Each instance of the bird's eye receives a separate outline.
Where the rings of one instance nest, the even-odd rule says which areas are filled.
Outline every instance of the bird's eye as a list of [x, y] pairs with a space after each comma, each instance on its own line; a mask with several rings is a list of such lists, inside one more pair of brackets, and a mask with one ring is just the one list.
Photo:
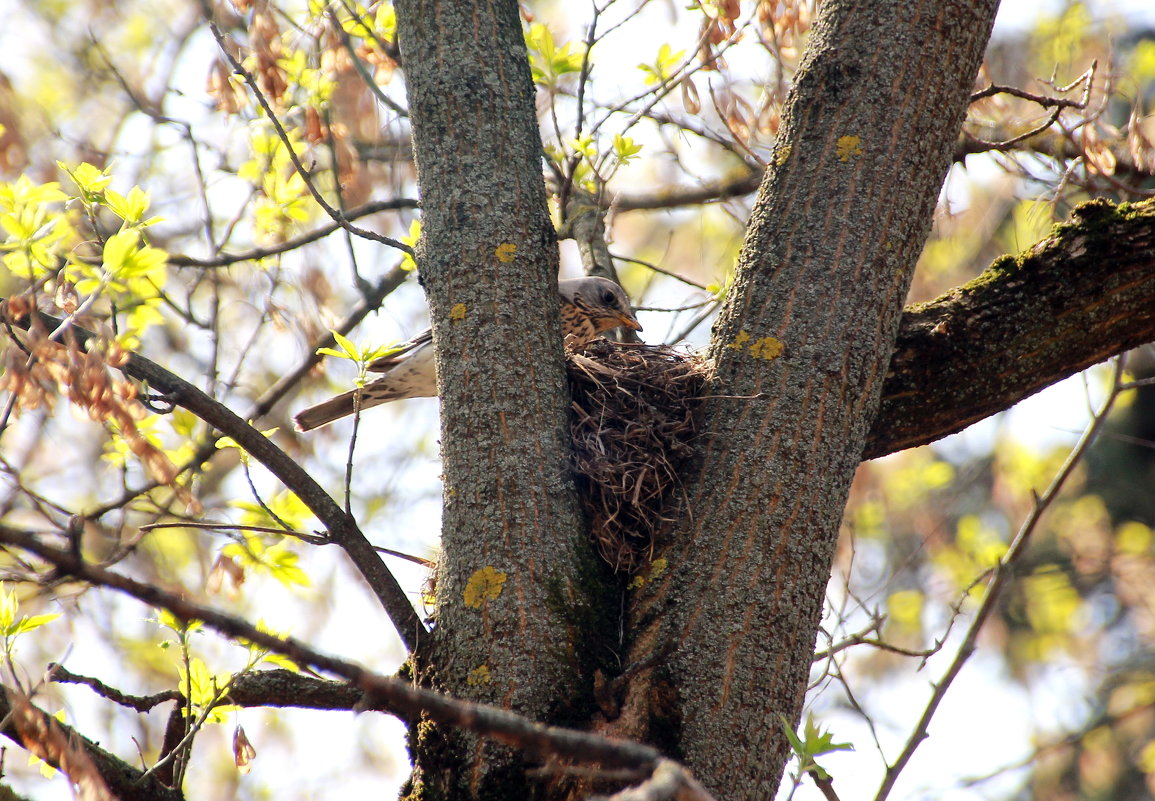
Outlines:
[[615, 305], [616, 298], [613, 292], [607, 289], [603, 293], [602, 297], [602, 301], [606, 306], [611, 306]]

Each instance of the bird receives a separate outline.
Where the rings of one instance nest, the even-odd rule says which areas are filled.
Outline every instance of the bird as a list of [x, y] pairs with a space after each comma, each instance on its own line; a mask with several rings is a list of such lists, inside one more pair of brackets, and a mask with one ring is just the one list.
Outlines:
[[[359, 409], [363, 410], [391, 401], [416, 397], [433, 397], [438, 395], [432, 332], [430, 328], [367, 364], [367, 370], [384, 374], [361, 388], [346, 392], [303, 410], [294, 417], [297, 430], [304, 433], [354, 413], [354, 398], [360, 393]], [[604, 332], [619, 326], [636, 331], [643, 330], [632, 310], [624, 290], [615, 282], [605, 278], [591, 277], [559, 280], [558, 287], [561, 305], [562, 329], [566, 346], [572, 348], [581, 347]]]

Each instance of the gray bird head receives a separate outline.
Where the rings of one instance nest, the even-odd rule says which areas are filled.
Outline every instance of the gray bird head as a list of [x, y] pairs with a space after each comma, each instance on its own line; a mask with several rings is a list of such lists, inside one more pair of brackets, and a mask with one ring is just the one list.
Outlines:
[[642, 330], [642, 326], [637, 320], [630, 306], [629, 299], [624, 291], [616, 282], [600, 277], [583, 277], [585, 278], [559, 280], [558, 286], [563, 302], [572, 303], [591, 316], [598, 332], [619, 326], [634, 330]]

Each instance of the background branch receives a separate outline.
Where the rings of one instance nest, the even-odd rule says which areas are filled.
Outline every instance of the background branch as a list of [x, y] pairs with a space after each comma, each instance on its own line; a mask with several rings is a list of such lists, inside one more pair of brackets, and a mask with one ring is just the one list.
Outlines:
[[[327, 529], [331, 538], [346, 552], [381, 603], [406, 647], [411, 651], [416, 649], [426, 629], [396, 579], [384, 564], [355, 522], [300, 465], [260, 432], [225, 406], [186, 381], [139, 354], [130, 354], [122, 370], [136, 380], [146, 382], [150, 388], [163, 394], [164, 401], [184, 408], [234, 440], [298, 496]], [[95, 335], [74, 325], [71, 329], [82, 345]], [[59, 319], [43, 313], [37, 313], [42, 323], [53, 328], [61, 323]], [[16, 323], [26, 328], [29, 324], [28, 317]]]
[[[180, 801], [185, 797], [181, 791], [165, 786], [154, 778], [144, 778], [143, 772], [105, 750], [72, 728], [56, 720], [35, 706], [26, 702], [25, 714], [40, 717], [42, 728], [58, 727], [71, 743], [80, 749], [97, 771], [111, 793], [121, 801]], [[23, 747], [28, 748], [31, 744], [25, 742], [12, 720], [14, 710], [9, 688], [0, 687], [0, 718], [5, 722], [0, 732]], [[60, 769], [61, 765], [52, 765]]]

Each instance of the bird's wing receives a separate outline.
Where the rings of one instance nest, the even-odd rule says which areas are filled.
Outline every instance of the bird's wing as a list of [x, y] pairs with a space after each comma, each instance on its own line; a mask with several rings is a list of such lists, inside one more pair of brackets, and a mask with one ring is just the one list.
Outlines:
[[432, 329], [427, 329], [406, 342], [400, 345], [369, 363], [366, 369], [372, 372], [387, 372], [393, 369], [396, 365], [410, 356], [415, 349], [432, 342]]
[[432, 397], [438, 394], [433, 348], [429, 337], [423, 334], [424, 340], [407, 343], [405, 356], [395, 360], [382, 376], [360, 388], [343, 393], [306, 409], [294, 416], [298, 431], [309, 431], [353, 413], [357, 396], [360, 396], [359, 408], [363, 411], [390, 401], [418, 397]]

